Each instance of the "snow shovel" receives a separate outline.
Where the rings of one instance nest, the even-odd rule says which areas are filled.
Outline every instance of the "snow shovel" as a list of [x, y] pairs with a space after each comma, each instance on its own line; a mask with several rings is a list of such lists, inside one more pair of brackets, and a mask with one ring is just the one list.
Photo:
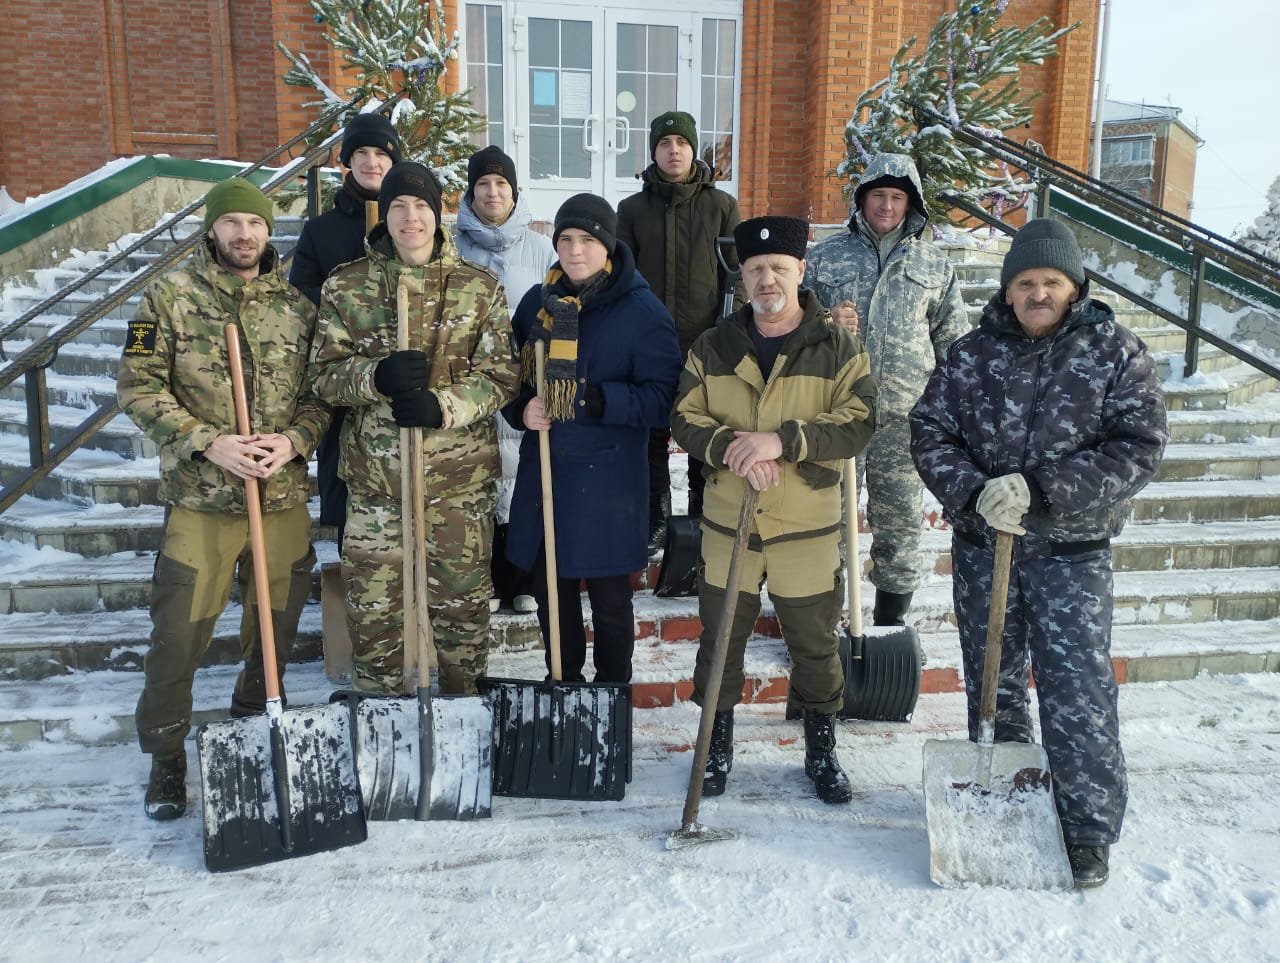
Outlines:
[[[382, 696], [350, 691], [336, 692], [330, 699], [348, 706], [355, 734], [356, 765], [367, 813], [374, 820], [466, 820], [491, 816], [491, 750], [492, 712], [485, 700], [473, 697], [431, 698], [429, 652], [434, 648], [429, 615], [423, 480], [425, 468], [421, 428], [401, 428], [401, 498], [404, 557], [403, 567], [405, 678], [407, 686], [416, 673], [416, 697]], [[408, 346], [408, 292], [402, 285], [397, 292], [399, 348]]]
[[1025, 889], [1068, 890], [1074, 885], [1053, 797], [1051, 775], [1045, 750], [1037, 744], [994, 742], [995, 714], [1012, 548], [1012, 535], [998, 531], [987, 634], [977, 744], [966, 740], [926, 740], [923, 751], [923, 782], [930, 849], [930, 879], [946, 888], [970, 883]]
[[[630, 685], [564, 682], [559, 641], [559, 614], [549, 431], [539, 431], [542, 507], [548, 590], [548, 621], [552, 679], [542, 682], [489, 678], [477, 680], [481, 691], [488, 693], [494, 707], [494, 794], [509, 796], [585, 800], [621, 800], [631, 776], [631, 730], [632, 694]], [[545, 343], [540, 341], [535, 345], [536, 375], [540, 395], [544, 395]]]
[[[354, 765], [354, 750], [349, 717], [342, 707], [329, 705], [298, 707], [283, 711], [278, 678], [270, 590], [258, 479], [246, 478], [245, 489], [266, 692], [266, 715], [204, 724], [197, 735], [203, 790], [204, 853], [207, 867], [213, 871], [230, 870], [350, 845], [366, 840], [367, 826]], [[227, 324], [226, 331], [238, 433], [251, 435], [238, 328]]]
[[714, 644], [706, 691], [704, 691], [699, 730], [682, 819], [682, 826], [668, 837], [666, 848], [672, 850], [699, 844], [736, 838], [734, 830], [707, 827], [697, 822], [717, 703], [727, 659], [729, 638], [738, 600], [743, 555], [748, 541], [759, 493], [747, 484], [726, 579], [725, 595], [721, 608], [719, 626]]
[[908, 626], [875, 626], [863, 634], [859, 534], [855, 458], [849, 458], [845, 467], [845, 512], [849, 625], [840, 632], [839, 651], [845, 678], [844, 700], [838, 716], [845, 719], [905, 722], [911, 718], [919, 696], [922, 668], [921, 647], [916, 628]]

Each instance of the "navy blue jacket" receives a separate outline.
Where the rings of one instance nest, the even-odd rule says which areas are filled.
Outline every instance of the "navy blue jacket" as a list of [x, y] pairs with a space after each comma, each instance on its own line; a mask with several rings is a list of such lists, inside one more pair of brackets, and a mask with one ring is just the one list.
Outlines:
[[[627, 574], [643, 569], [647, 562], [648, 504], [647, 449], [650, 429], [667, 426], [682, 361], [672, 317], [635, 268], [630, 250], [619, 241], [613, 251], [611, 280], [604, 289], [588, 297], [580, 313], [577, 370], [581, 387], [600, 385], [604, 399], [603, 416], [595, 419], [577, 405], [575, 421], [553, 423], [550, 434], [558, 576], [572, 578], [588, 578]], [[507, 540], [507, 558], [522, 569], [531, 570], [543, 541], [538, 433], [530, 431], [523, 436]], [[524, 295], [512, 319], [516, 343], [522, 347], [542, 305], [543, 289], [540, 285]], [[519, 396], [502, 411], [511, 426], [523, 428], [523, 410], [536, 393], [524, 383]]]
[[1031, 508], [1022, 521], [1028, 535], [1021, 540], [1025, 557], [1053, 553], [1057, 544], [1107, 539], [1119, 533], [1126, 519], [1131, 498], [1149, 482], [1159, 466], [1168, 435], [1166, 414], [1153, 360], [1143, 341], [1116, 322], [1110, 306], [1087, 298], [1087, 286], [1056, 332], [1038, 339], [1025, 336], [1012, 310], [998, 294], [985, 306], [978, 328], [954, 341], [910, 414], [913, 460], [925, 484], [940, 501], [957, 534], [989, 540], [992, 532], [973, 506], [987, 479], [1009, 473], [1023, 473], [1032, 493]]

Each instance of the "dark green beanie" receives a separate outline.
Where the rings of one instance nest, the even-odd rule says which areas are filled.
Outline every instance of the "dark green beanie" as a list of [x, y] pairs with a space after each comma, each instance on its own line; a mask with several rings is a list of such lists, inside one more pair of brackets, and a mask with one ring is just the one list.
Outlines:
[[1079, 286], [1085, 283], [1085, 275], [1080, 248], [1073, 233], [1061, 222], [1046, 218], [1029, 220], [1014, 236], [1009, 250], [1004, 259], [1000, 279], [1002, 292], [1021, 271], [1036, 269], [1057, 269]]
[[651, 161], [653, 159], [658, 143], [665, 135], [681, 135], [691, 146], [696, 157], [699, 142], [696, 121], [689, 113], [681, 111], [668, 111], [655, 118], [651, 123], [649, 140]]
[[204, 228], [207, 232], [220, 216], [230, 213], [245, 213], [258, 215], [266, 221], [270, 230], [274, 231], [274, 207], [272, 202], [260, 189], [244, 178], [232, 177], [220, 182], [208, 191], [205, 198]]

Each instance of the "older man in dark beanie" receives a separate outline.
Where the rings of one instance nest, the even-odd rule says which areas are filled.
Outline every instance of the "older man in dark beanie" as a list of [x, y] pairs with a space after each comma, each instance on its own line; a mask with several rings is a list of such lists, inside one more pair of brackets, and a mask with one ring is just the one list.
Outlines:
[[[696, 156], [699, 142], [696, 120], [687, 112], [671, 110], [652, 118], [649, 137], [651, 162], [641, 175], [643, 189], [620, 202], [618, 210], [619, 238], [631, 248], [639, 270], [674, 318], [682, 352], [686, 355], [695, 339], [722, 315], [724, 296], [733, 283], [716, 253], [717, 238], [730, 237], [740, 218], [736, 199], [715, 187], [715, 172]], [[670, 503], [667, 430], [652, 432], [649, 451], [651, 552], [663, 548]], [[704, 469], [695, 453], [690, 453], [688, 471], [689, 515], [701, 515]], [[738, 265], [731, 243], [723, 253], [731, 271]], [[735, 305], [743, 302], [738, 289]]]
[[[432, 590], [430, 619], [438, 655], [441, 692], [473, 694], [487, 664], [491, 592], [489, 568], [495, 483], [500, 465], [492, 415], [514, 394], [518, 371], [511, 349], [508, 309], [499, 284], [490, 273], [459, 258], [448, 233], [440, 228], [441, 188], [431, 169], [415, 162], [401, 162], [384, 175], [379, 196], [380, 223], [368, 234], [368, 256], [338, 268], [324, 285], [312, 369], [320, 397], [354, 409], [341, 435], [339, 472], [349, 488], [348, 523], [342, 545], [348, 620], [353, 632], [354, 684], [360, 690], [385, 693], [402, 692], [405, 683], [403, 554], [404, 532], [401, 510], [401, 428], [422, 429], [425, 452], [424, 505], [430, 547], [428, 575]], [[397, 301], [400, 291], [407, 293], [407, 349], [398, 349]]]
[[994, 733], [996, 741], [1030, 742], [1034, 739], [1028, 684], [1034, 674], [1041, 736], [1053, 772], [1053, 791], [1077, 887], [1100, 886], [1109, 874], [1109, 847], [1119, 839], [1127, 798], [1125, 763], [1119, 737], [1116, 682], [1110, 655], [1113, 588], [1110, 540], [1122, 530], [1131, 499], [1150, 481], [1159, 465], [1169, 433], [1154, 361], [1142, 341], [1116, 322], [1111, 307], [1090, 298], [1080, 251], [1072, 232], [1060, 222], [1037, 218], [1016, 233], [1003, 265], [1000, 290], [985, 307], [978, 328], [952, 344], [911, 413], [912, 456], [924, 482], [939, 500], [951, 525], [954, 599], [964, 666], [971, 738], [976, 741], [996, 532], [1014, 535], [1015, 574], [1010, 582]]
[[[635, 633], [630, 576], [646, 566], [647, 475], [644, 460], [649, 430], [667, 425], [681, 362], [672, 319], [636, 270], [629, 248], [616, 240], [616, 214], [604, 198], [580, 193], [565, 201], [554, 218], [554, 242], [559, 259], [540, 287], [527, 291], [513, 317], [514, 336], [521, 349], [522, 390], [503, 413], [510, 425], [524, 429], [506, 549], [510, 562], [533, 574], [543, 638], [549, 641], [548, 600], [553, 589], [559, 601], [563, 678], [583, 682], [588, 648], [579, 586], [585, 582], [592, 608], [594, 681], [621, 685], [631, 681]], [[547, 431], [551, 455], [557, 583], [549, 586], [544, 546], [537, 431]], [[536, 342], [548, 343], [545, 386], [537, 386], [534, 356]]]
[[[726, 590], [739, 591], [715, 716], [703, 792], [723, 794], [733, 758], [733, 710], [744, 694], [744, 650], [760, 610], [760, 587], [765, 580], [791, 658], [790, 701], [804, 713], [805, 771], [824, 803], [848, 803], [853, 791], [836, 755], [835, 713], [842, 703], [844, 683], [834, 628], [841, 609], [842, 582], [839, 546], [842, 463], [862, 451], [871, 434], [876, 392], [867, 356], [855, 335], [830, 322], [813, 292], [803, 288], [809, 224], [796, 218], [769, 216], [743, 221], [734, 232], [749, 303], [695, 340], [681, 377], [671, 424], [676, 441], [705, 462], [709, 474], [702, 518], [702, 564], [698, 605], [703, 626], [694, 675], [694, 699], [701, 704], [708, 685], [713, 647]], [[747, 485], [760, 493], [740, 585], [727, 586], [731, 550]]]
[[[182, 265], [155, 281], [147, 290], [129, 330], [116, 384], [120, 406], [159, 451], [160, 497], [166, 506], [162, 543], [155, 564], [151, 597], [152, 634], [144, 663], [145, 683], [135, 711], [139, 745], [153, 760], [144, 811], [155, 820], [177, 819], [186, 809], [186, 740], [191, 724], [193, 679], [235, 582], [253, 585], [244, 480], [256, 478], [261, 491], [271, 599], [259, 599], [252, 590], [244, 594], [240, 637], [244, 663], [231, 698], [231, 715], [242, 716], [265, 711], [266, 687], [256, 606], [268, 603], [275, 614], [275, 649], [281, 687], [315, 564], [308, 508], [307, 460], [328, 425], [328, 410], [308, 387], [306, 363], [315, 323], [315, 307], [284, 279], [270, 236], [274, 215], [271, 200], [247, 180], [232, 177], [212, 187], [205, 198], [205, 243]], [[225, 327], [230, 322], [239, 327], [247, 383], [253, 386], [253, 434], [241, 434], [235, 422]]]

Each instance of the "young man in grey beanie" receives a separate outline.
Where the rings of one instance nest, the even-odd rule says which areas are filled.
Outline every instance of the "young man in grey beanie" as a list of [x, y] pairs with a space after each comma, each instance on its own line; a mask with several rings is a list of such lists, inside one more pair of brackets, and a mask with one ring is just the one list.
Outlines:
[[790, 701], [804, 712], [805, 771], [823, 802], [838, 804], [852, 800], [852, 788], [836, 757], [835, 713], [843, 701], [844, 683], [835, 629], [842, 601], [839, 549], [841, 463], [860, 453], [869, 440], [876, 393], [867, 355], [855, 336], [828, 321], [826, 312], [811, 291], [802, 288], [809, 224], [796, 218], [770, 216], [743, 221], [734, 232], [749, 303], [694, 341], [681, 376], [672, 417], [672, 433], [683, 448], [704, 458], [709, 474], [703, 514], [699, 607], [703, 628], [694, 672], [694, 699], [701, 705], [706, 691], [740, 510], [748, 486], [759, 492], [717, 705], [703, 791], [709, 795], [723, 794], [732, 764], [734, 707], [744, 696], [744, 652], [761, 605], [759, 590], [765, 580], [791, 658]]
[[1109, 877], [1109, 847], [1118, 840], [1127, 803], [1127, 779], [1118, 730], [1117, 687], [1110, 656], [1113, 591], [1110, 540], [1122, 530], [1131, 499], [1153, 478], [1169, 434], [1154, 361], [1142, 341], [1116, 322], [1110, 306], [1090, 298], [1079, 248], [1072, 232], [1057, 220], [1032, 220], [1015, 235], [1002, 269], [1000, 290], [985, 307], [978, 328], [952, 344], [910, 414], [912, 456], [924, 482], [939, 500], [952, 527], [953, 588], [968, 700], [970, 737], [976, 741], [996, 532], [1016, 535], [996, 711], [996, 742], [1033, 742], [1028, 680], [1034, 673], [1042, 742], [1051, 764], [1053, 791], [1077, 887], [1099, 886]]
[[[212, 187], [205, 199], [206, 242], [186, 263], [151, 284], [130, 327], [116, 382], [120, 406], [160, 452], [160, 498], [166, 505], [163, 539], [154, 570], [150, 611], [153, 627], [144, 665], [145, 683], [135, 711], [139, 745], [153, 759], [144, 810], [153, 820], [175, 819], [186, 811], [186, 739], [191, 726], [193, 678], [237, 578], [244, 591], [241, 636], [244, 664], [230, 699], [233, 717], [265, 711], [266, 692], [250, 552], [244, 479], [256, 478], [260, 486], [275, 626], [276, 657], [281, 686], [316, 559], [310, 539], [307, 461], [328, 425], [329, 411], [311, 391], [305, 373], [316, 308], [283, 278], [277, 251], [268, 243], [274, 216], [271, 200], [247, 180], [232, 177]], [[239, 327], [246, 382], [252, 386], [252, 434], [242, 434], [235, 423], [225, 326], [230, 322]]]
[[[718, 237], [731, 237], [740, 216], [735, 198], [716, 188], [715, 172], [696, 156], [699, 140], [695, 119], [686, 112], [672, 110], [655, 117], [650, 126], [649, 144], [652, 163], [642, 172], [642, 190], [621, 201], [618, 207], [618, 237], [631, 249], [638, 269], [674, 318], [681, 351], [686, 354], [696, 338], [715, 323], [722, 313], [724, 292], [731, 283], [716, 254]], [[661, 429], [651, 432], [649, 452], [650, 498], [650, 552], [662, 549], [669, 505], [668, 431]], [[688, 456], [689, 515], [701, 515], [704, 468], [694, 455]], [[730, 243], [724, 252], [731, 269], [737, 268], [737, 257]], [[744, 302], [739, 291], [735, 307]]]

